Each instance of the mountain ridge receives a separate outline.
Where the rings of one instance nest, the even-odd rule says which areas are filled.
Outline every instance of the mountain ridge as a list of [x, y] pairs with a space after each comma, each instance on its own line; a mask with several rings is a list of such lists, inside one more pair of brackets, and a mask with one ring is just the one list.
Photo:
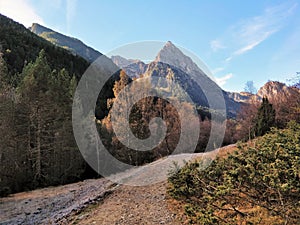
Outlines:
[[259, 89], [256, 94], [254, 94], [247, 92], [228, 92], [230, 97], [234, 99], [236, 101], [245, 103], [249, 103], [257, 101], [261, 101], [263, 97], [267, 97], [270, 102], [287, 101], [290, 96], [293, 95], [295, 96], [300, 95], [300, 89], [296, 87], [292, 86], [289, 86], [284, 83], [277, 81], [269, 81], [266, 83], [261, 87]]
[[37, 23], [33, 23], [31, 27], [29, 27], [29, 30], [34, 33], [45, 39], [58, 46], [68, 50], [74, 54], [74, 55], [78, 55], [82, 57], [91, 63], [96, 60], [96, 59], [102, 55], [100, 52], [90, 47], [77, 38], [67, 36]]
[[[192, 79], [198, 80], [205, 89], [219, 88], [222, 92], [226, 104], [227, 114], [231, 117], [236, 117], [237, 112], [242, 104], [247, 104], [252, 102], [261, 100], [264, 96], [269, 98], [272, 102], [276, 98], [278, 99], [286, 97], [291, 90], [288, 86], [275, 83], [266, 84], [260, 88], [257, 94], [253, 94], [245, 92], [229, 92], [222, 89], [211, 79], [206, 75], [190, 57], [186, 55], [170, 41], [168, 41], [157, 54], [153, 62], [147, 64], [138, 59], [127, 59], [118, 55], [111, 57], [111, 60], [118, 66], [125, 71], [128, 76], [132, 78], [138, 78], [142, 75], [149, 74], [153, 75], [153, 71], [149, 71], [154, 68], [153, 63], [158, 64], [160, 62], [166, 65], [175, 65], [176, 69], [172, 68], [173, 72], [182, 74], [184, 73], [190, 75]], [[78, 39], [61, 34], [51, 29], [35, 23], [28, 29], [56, 45], [64, 48], [72, 52], [73, 54], [81, 56], [90, 62], [91, 62], [103, 54], [91, 48]], [[207, 107], [207, 100], [202, 90], [198, 93], [191, 93], [191, 90], [197, 90], [190, 85], [187, 90], [197, 104]], [[162, 69], [162, 65], [157, 65], [156, 68]], [[86, 48], [85, 53], [82, 52], [82, 48]], [[74, 47], [74, 45], [82, 46], [80, 47]], [[175, 76], [178, 82], [179, 77]], [[268, 84], [268, 91], [265, 86]], [[281, 89], [284, 93], [279, 93]], [[198, 100], [195, 96], [199, 96]], [[183, 73], [179, 72], [180, 69]], [[277, 97], [274, 97], [275, 93]]]
[[121, 56], [117, 55], [115, 56], [111, 56], [111, 60], [119, 67], [122, 69], [124, 69], [127, 75], [132, 78], [138, 78], [140, 75], [145, 73], [147, 68], [148, 64], [146, 64], [142, 61], [138, 59], [127, 59]]
[[18, 85], [21, 79], [19, 75], [22, 71], [24, 66], [33, 61], [38, 57], [40, 51], [44, 49], [48, 60], [51, 67], [59, 70], [65, 68], [71, 76], [76, 75], [76, 78], [80, 78], [84, 71], [88, 68], [89, 64], [85, 59], [79, 56], [75, 56], [68, 51], [55, 45], [35, 34], [19, 23], [0, 13], [0, 50], [3, 55], [3, 58], [7, 65], [9, 83], [14, 86]]

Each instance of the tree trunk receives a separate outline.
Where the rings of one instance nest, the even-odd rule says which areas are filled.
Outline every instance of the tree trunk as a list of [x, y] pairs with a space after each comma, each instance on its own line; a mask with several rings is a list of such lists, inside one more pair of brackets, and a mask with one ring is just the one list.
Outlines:
[[37, 128], [36, 145], [37, 143], [36, 152], [37, 150], [36, 159], [36, 174], [35, 176], [37, 181], [40, 181], [41, 175], [41, 118], [39, 110], [39, 106], [37, 109]]

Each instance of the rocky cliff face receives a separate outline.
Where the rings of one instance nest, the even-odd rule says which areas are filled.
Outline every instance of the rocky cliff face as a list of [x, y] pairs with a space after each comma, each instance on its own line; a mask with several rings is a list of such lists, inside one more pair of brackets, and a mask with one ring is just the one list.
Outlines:
[[90, 47], [86, 45], [81, 41], [75, 38], [69, 37], [65, 35], [59, 33], [36, 23], [33, 23], [29, 30], [52, 43], [58, 46], [66, 49], [70, 51], [75, 55], [78, 55], [85, 59], [90, 63], [94, 61], [103, 54]]
[[276, 81], [269, 81], [262, 87], [258, 90], [257, 94], [258, 98], [268, 97], [266, 98], [268, 98], [270, 102], [280, 101], [284, 101], [288, 99], [291, 96], [299, 96], [300, 99], [300, 89], [299, 89], [295, 87], [290, 87], [283, 83]]
[[208, 102], [205, 95], [200, 87], [191, 79], [190, 75], [180, 69], [168, 64], [161, 62], [153, 61], [155, 62], [150, 63], [144, 75], [150, 77], [156, 77], [157, 80], [152, 79], [153, 82], [157, 82], [157, 86], [162, 87], [160, 89], [171, 96], [179, 96], [186, 100], [186, 95], [174, 84], [178, 84], [183, 90], [187, 92], [193, 102], [199, 106], [208, 107]]
[[124, 70], [128, 76], [132, 78], [136, 78], [140, 77], [140, 75], [144, 74], [146, 70], [148, 65], [143, 62], [139, 60], [127, 59], [120, 56], [112, 56], [111, 58], [114, 63], [120, 68]]
[[237, 102], [248, 103], [249, 103], [251, 99], [255, 99], [256, 95], [254, 94], [253, 94], [246, 92], [239, 92], [241, 93], [235, 92], [227, 92], [229, 98], [230, 98]]

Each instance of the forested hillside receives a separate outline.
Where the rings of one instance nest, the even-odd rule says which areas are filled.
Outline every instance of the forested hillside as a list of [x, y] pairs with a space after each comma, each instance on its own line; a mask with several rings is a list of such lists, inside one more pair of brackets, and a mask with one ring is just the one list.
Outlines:
[[80, 153], [74, 140], [71, 121], [71, 115], [72, 97], [76, 87], [78, 78], [83, 74], [89, 63], [82, 58], [73, 55], [66, 50], [56, 46], [41, 38], [31, 32], [23, 26], [4, 16], [0, 15], [0, 133], [1, 137], [0, 146], [0, 195], [52, 185], [62, 184], [77, 181], [86, 177], [87, 166]]
[[5, 80], [15, 87], [19, 85], [22, 79], [21, 74], [24, 66], [29, 63], [35, 61], [39, 53], [43, 48], [45, 51], [45, 56], [47, 57], [49, 64], [52, 69], [60, 70], [64, 68], [71, 76], [75, 75], [78, 80], [87, 68], [89, 64], [86, 60], [78, 56], [75, 56], [68, 51], [54, 45], [33, 33], [22, 25], [0, 14], [0, 50], [7, 65], [8, 75]]
[[0, 148], [0, 174], [1, 184], [0, 193], [3, 195], [14, 192], [52, 185], [60, 184], [82, 180], [86, 165], [77, 147], [73, 136], [71, 120], [71, 112], [72, 96], [76, 85], [76, 81], [75, 77], [71, 78], [69, 73], [64, 69], [58, 70], [52, 69], [47, 60], [43, 49], [35, 61], [26, 65], [21, 74], [22, 79], [16, 89], [10, 86], [3, 78], [7, 76], [5, 66], [5, 62], [1, 57], [1, 70], [0, 79], [1, 83], [0, 96], [0, 133], [1, 137]]

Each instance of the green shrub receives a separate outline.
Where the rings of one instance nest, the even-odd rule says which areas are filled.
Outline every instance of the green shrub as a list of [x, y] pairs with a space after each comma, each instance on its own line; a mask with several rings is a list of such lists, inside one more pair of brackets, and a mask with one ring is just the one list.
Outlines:
[[225, 158], [218, 158], [212, 162], [210, 166], [202, 171], [201, 166], [202, 162], [193, 162], [185, 165], [184, 167], [170, 175], [168, 192], [171, 196], [184, 204], [187, 217], [190, 219], [190, 223], [205, 224], [235, 224], [241, 222], [246, 222], [247, 224], [256, 223], [259, 216], [265, 215], [260, 222], [263, 224], [273, 223], [280, 224], [299, 224], [300, 218], [300, 131], [300, 125], [294, 122], [290, 122], [287, 129], [281, 130], [273, 129], [266, 135], [255, 140], [255, 147], [246, 146], [244, 147], [240, 146], [239, 150]]

